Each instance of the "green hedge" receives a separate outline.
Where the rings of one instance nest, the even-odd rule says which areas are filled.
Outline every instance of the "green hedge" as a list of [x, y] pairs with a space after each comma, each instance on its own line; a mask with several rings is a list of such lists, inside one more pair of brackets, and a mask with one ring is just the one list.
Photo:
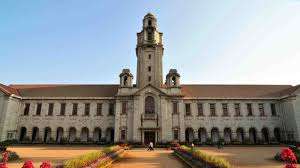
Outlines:
[[121, 148], [118, 146], [110, 146], [112, 147], [107, 147], [100, 151], [92, 152], [85, 154], [73, 159], [68, 160], [63, 163], [63, 167], [66, 168], [81, 168], [85, 166], [87, 166], [98, 160], [100, 158], [105, 156], [106, 154], [117, 151], [117, 150]]
[[185, 151], [191, 154], [192, 154], [193, 157], [198, 158], [198, 159], [203, 161], [218, 168], [232, 168], [232, 165], [225, 159], [221, 157], [210, 155], [206, 153], [199, 150], [193, 149], [184, 145], [183, 144], [180, 148]]

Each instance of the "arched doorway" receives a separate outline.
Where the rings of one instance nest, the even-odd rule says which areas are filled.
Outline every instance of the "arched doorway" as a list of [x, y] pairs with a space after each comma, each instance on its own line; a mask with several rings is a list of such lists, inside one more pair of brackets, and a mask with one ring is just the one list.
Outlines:
[[89, 138], [89, 129], [87, 127], [83, 127], [85, 128], [82, 128], [81, 133], [81, 138], [80, 136], [81, 142], [87, 142]]
[[63, 135], [64, 131], [62, 127], [58, 127], [56, 133], [56, 143], [62, 143]]
[[93, 136], [94, 143], [95, 142], [100, 142], [101, 140], [101, 135], [102, 137], [101, 133], [102, 134], [101, 128], [97, 127], [94, 129]]
[[114, 143], [114, 128], [110, 128], [112, 127], [106, 129], [106, 140], [107, 142]]
[[262, 139], [264, 143], [269, 143], [269, 132], [268, 128], [264, 127], [264, 129], [263, 127], [261, 131], [262, 133]]
[[226, 144], [227, 144], [231, 143], [232, 139], [232, 133], [231, 128], [225, 128], [224, 131], [224, 140]]
[[278, 128], [274, 128], [274, 135], [277, 142], [280, 142], [281, 141], [281, 137], [280, 128], [276, 127]]
[[43, 139], [44, 143], [49, 143], [51, 139], [51, 128], [50, 127], [46, 127], [44, 130], [44, 141]]
[[245, 142], [244, 141], [244, 129], [239, 127], [239, 129], [238, 127], [236, 133], [237, 137], [237, 141], [241, 143]]
[[188, 143], [192, 143], [194, 139], [194, 130], [193, 129], [189, 127], [190, 128], [186, 128], [185, 133], [185, 141]]
[[219, 142], [219, 139], [220, 137], [218, 128], [212, 128], [211, 132], [212, 142], [215, 144]]
[[76, 132], [77, 132], [75, 127], [71, 127], [70, 129], [69, 127], [69, 136], [68, 141], [70, 142], [74, 142], [76, 139]]
[[20, 135], [20, 139], [19, 139], [21, 142], [25, 140], [26, 139], [27, 131], [26, 127], [21, 127]]
[[251, 143], [257, 143], [257, 133], [255, 128], [250, 128], [249, 131], [249, 139]]
[[206, 129], [202, 127], [203, 128], [199, 128], [198, 131], [198, 138], [200, 142], [201, 143], [205, 143], [207, 139], [207, 133]]
[[39, 140], [39, 128], [37, 127], [33, 127], [32, 132], [32, 142], [38, 142]]
[[155, 112], [155, 101], [153, 97], [151, 96], [147, 96], [145, 99], [145, 114], [154, 114]]

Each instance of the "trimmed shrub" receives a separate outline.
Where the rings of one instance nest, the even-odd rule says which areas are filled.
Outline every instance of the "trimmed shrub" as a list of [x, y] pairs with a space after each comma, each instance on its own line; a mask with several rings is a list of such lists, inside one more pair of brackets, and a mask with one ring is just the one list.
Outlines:
[[179, 150], [179, 151], [191, 156], [193, 158], [210, 165], [217, 168], [232, 168], [231, 164], [225, 159], [220, 157], [207, 154], [199, 150], [196, 150], [189, 147], [183, 145], [176, 149]]

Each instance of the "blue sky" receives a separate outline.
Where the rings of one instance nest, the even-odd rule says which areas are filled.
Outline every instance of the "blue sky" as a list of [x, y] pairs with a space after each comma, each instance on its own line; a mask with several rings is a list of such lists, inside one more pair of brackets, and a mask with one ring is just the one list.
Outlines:
[[136, 58], [135, 53], [136, 35], [141, 29], [143, 16], [150, 11], [158, 17], [159, 30], [163, 33], [165, 51], [163, 63], [165, 75], [170, 68], [177, 68], [181, 76], [182, 83], [219, 84], [300, 84], [300, 0], [294, 0], [287, 1], [281, 0], [229, 0], [223, 1], [215, 0], [209, 1], [195, 0], [186, 1], [180, 0], [160, 1], [138, 0], [134, 1], [96, 0], [83, 1], [77, 0], [26, 1], [2, 0], [0, 6], [0, 83], [8, 84], [19, 83], [58, 83], [105, 84], [118, 83], [118, 76], [122, 68], [130, 68], [134, 75], [136, 74]]

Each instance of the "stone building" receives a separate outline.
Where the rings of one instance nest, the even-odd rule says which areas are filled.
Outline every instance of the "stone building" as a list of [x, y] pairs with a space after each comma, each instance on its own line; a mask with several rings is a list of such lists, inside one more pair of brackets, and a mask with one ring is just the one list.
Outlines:
[[221, 139], [228, 143], [232, 142], [237, 143], [266, 143], [282, 141], [300, 141], [300, 87], [288, 85], [198, 85], [180, 84], [180, 73], [175, 69], [170, 69], [164, 82], [163, 77], [163, 48], [162, 33], [158, 31], [157, 20], [150, 12], [144, 17], [142, 31], [137, 34], [137, 44], [136, 48], [137, 66], [136, 84], [134, 84], [133, 76], [129, 69], [123, 69], [119, 76], [121, 83], [114, 85], [80, 85], [60, 84], [30, 85], [0, 85], [0, 140], [16, 139], [22, 142], [44, 143], [79, 142], [124, 142], [147, 143], [151, 141], [158, 143], [163, 143], [172, 141], [189, 142], [196, 141], [200, 143], [210, 142], [217, 142]]

